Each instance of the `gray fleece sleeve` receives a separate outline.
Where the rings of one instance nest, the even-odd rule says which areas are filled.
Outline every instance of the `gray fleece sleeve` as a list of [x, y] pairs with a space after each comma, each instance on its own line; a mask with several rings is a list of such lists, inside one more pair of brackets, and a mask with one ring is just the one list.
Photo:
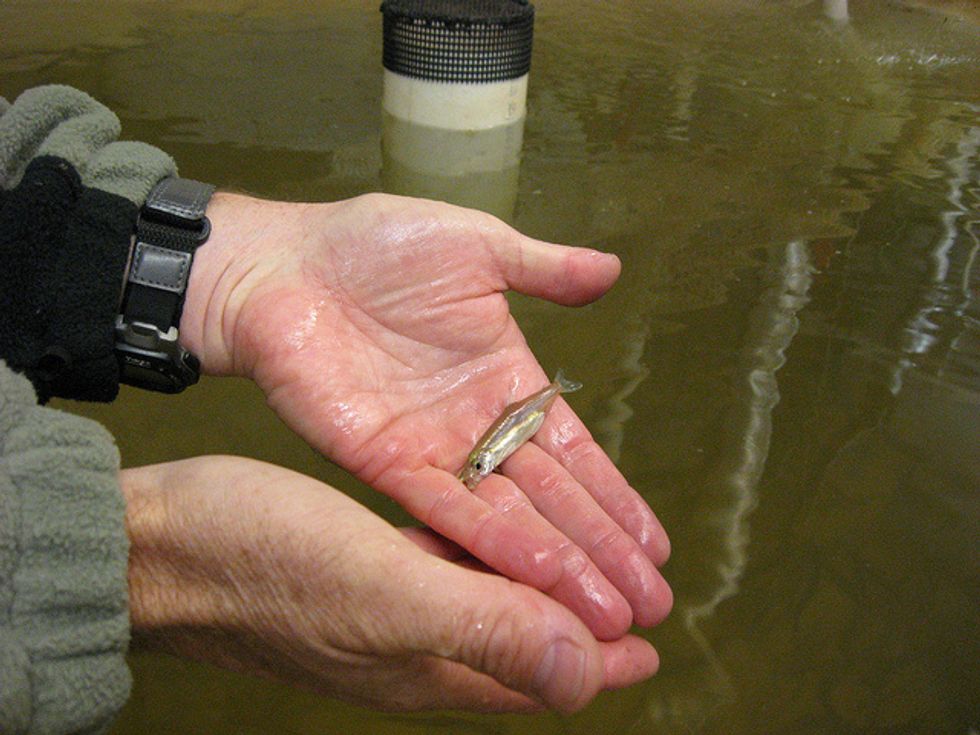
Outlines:
[[[6, 735], [49, 735], [105, 732], [129, 695], [130, 677], [124, 658], [129, 636], [125, 509], [118, 483], [119, 458], [110, 436], [96, 422], [38, 406], [38, 396], [29, 380], [0, 361], [0, 731]], [[113, 113], [79, 90], [55, 86], [28, 90], [11, 105], [0, 99], [0, 248], [7, 264], [0, 276], [2, 359], [19, 358], [19, 372], [31, 372], [32, 354], [50, 344], [62, 345], [90, 377], [101, 362], [113, 366], [111, 323], [136, 212], [155, 182], [175, 172], [174, 162], [165, 153], [145, 144], [118, 142], [119, 122]], [[61, 304], [56, 296], [74, 289], [80, 293], [78, 304]], [[59, 263], [81, 262], [92, 272], [66, 269], [59, 281]], [[58, 328], [81, 323], [78, 339]]]
[[94, 421], [36, 405], [36, 397], [29, 381], [0, 363], [0, 731], [9, 735], [105, 732], [128, 696], [131, 681], [124, 657], [128, 644], [127, 539], [124, 524], [124, 503], [118, 483], [119, 455], [109, 434]]
[[63, 85], [46, 85], [26, 90], [11, 107], [0, 103], [0, 188], [12, 189], [19, 183], [32, 159], [41, 156], [53, 156], [65, 161], [77, 171], [84, 186], [120, 196], [141, 207], [155, 183], [166, 177], [176, 175], [176, 167], [172, 158], [159, 149], [141, 142], [116, 140], [122, 131], [119, 120], [109, 109], [82, 91]]

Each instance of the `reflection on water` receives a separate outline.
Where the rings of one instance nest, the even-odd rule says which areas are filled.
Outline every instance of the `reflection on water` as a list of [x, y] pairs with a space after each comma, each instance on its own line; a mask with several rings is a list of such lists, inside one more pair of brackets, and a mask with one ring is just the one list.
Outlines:
[[686, 627], [703, 650], [714, 670], [721, 676], [727, 690], [732, 690], [732, 685], [700, 627], [701, 622], [712, 615], [723, 601], [736, 594], [748, 560], [749, 535], [748, 517], [758, 501], [757, 488], [766, 465], [772, 429], [772, 412], [780, 398], [775, 372], [785, 363], [785, 354], [800, 325], [796, 315], [806, 304], [812, 279], [809, 253], [803, 243], [793, 242], [776, 255], [775, 283], [764, 290], [750, 315], [732, 393], [733, 404], [725, 423], [721, 454], [714, 476], [706, 478], [705, 487], [713, 497], [712, 504], [701, 505], [704, 543], [717, 547], [714, 574], [718, 582], [704, 599], [686, 601], [677, 607]]
[[613, 461], [618, 463], [622, 453], [622, 446], [629, 421], [635, 415], [630, 405], [631, 396], [643, 383], [650, 371], [641, 361], [650, 335], [649, 325], [636, 317], [623, 320], [622, 335], [619, 339], [623, 346], [623, 353], [619, 361], [621, 384], [606, 400], [605, 410], [590, 426], [593, 435]]
[[[675, 554], [665, 570], [678, 600], [673, 617], [647, 634], [662, 652], [662, 673], [644, 685], [606, 695], [576, 717], [395, 716], [366, 712], [268, 684], [157, 656], [134, 656], [137, 691], [114, 732], [627, 733], [965, 733], [980, 726], [977, 603], [980, 586], [980, 317], [977, 270], [980, 33], [970, 4], [723, 0], [644, 3], [615, 0], [601, 4], [539, 4], [521, 166], [512, 170], [509, 209], [517, 226], [539, 237], [612, 249], [625, 261], [621, 284], [598, 304], [575, 312], [517, 297], [511, 303], [544, 366], [566, 366], [587, 383], [575, 407], [670, 529]], [[39, 81], [68, 81], [91, 90], [120, 112], [128, 136], [154, 141], [177, 156], [184, 174], [278, 197], [338, 198], [378, 189], [399, 170], [382, 150], [380, 15], [368, 0], [302, 7], [279, 2], [119, 3], [116, 13], [89, 1], [0, 5], [0, 81], [7, 96]], [[243, 383], [211, 380], [178, 399], [126, 393], [115, 406], [83, 408], [113, 428], [129, 465], [218, 450], [248, 454], [325, 478], [392, 519], [399, 511], [315, 456], [268, 415], [258, 392]], [[413, 187], [437, 184], [438, 155], [423, 156]]]
[[[975, 229], [976, 193], [964, 190], [976, 184], [977, 158], [980, 151], [980, 127], [970, 127], [956, 145], [956, 154], [946, 162], [949, 171], [947, 200], [951, 208], [940, 213], [941, 232], [928, 253], [927, 274], [920, 298], [921, 305], [917, 307], [903, 330], [901, 350], [903, 355], [893, 370], [892, 390], [897, 396], [902, 390], [902, 374], [935, 349], [942, 338], [941, 329], [944, 323], [955, 331], [945, 330], [949, 346], [954, 349], [967, 325], [962, 318], [967, 314], [972, 301], [971, 279], [979, 245]], [[975, 201], [966, 201], [971, 195]], [[980, 109], [973, 106], [974, 113]]]

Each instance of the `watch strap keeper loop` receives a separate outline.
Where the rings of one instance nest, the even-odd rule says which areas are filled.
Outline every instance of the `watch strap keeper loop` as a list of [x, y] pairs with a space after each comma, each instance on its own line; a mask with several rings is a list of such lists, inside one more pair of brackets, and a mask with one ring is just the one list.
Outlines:
[[129, 277], [129, 283], [153, 287], [181, 294], [185, 292], [193, 255], [189, 252], [177, 251], [139, 241], [135, 245]]

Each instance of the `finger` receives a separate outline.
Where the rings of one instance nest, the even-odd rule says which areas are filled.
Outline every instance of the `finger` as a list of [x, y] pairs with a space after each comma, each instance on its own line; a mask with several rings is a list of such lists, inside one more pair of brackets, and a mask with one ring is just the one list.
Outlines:
[[659, 670], [660, 662], [657, 652], [651, 644], [638, 636], [628, 635], [614, 642], [600, 644], [603, 654], [606, 689], [617, 689], [627, 687], [650, 678]]
[[452, 474], [430, 465], [392, 478], [384, 478], [388, 493], [411, 514], [443, 536], [453, 541], [498, 572], [536, 588], [546, 590], [554, 587], [565, 572], [561, 561], [549, 546], [512, 520], [508, 519], [470, 491]]
[[444, 659], [432, 658], [432, 686], [426, 688], [441, 700], [429, 708], [452, 709], [459, 709], [467, 711], [491, 713], [536, 713], [544, 709], [541, 703], [530, 697], [507, 688], [488, 675], [477, 672], [462, 664]]
[[496, 266], [507, 288], [532, 296], [544, 298], [563, 305], [581, 305], [591, 302], [603, 295], [618, 278], [622, 266], [617, 256], [592, 249], [551, 244], [524, 236], [508, 228], [499, 239], [491, 242], [491, 252]]
[[[407, 511], [439, 533], [457, 543], [483, 562], [502, 574], [559, 598], [586, 621], [597, 638], [606, 639], [618, 637], [627, 631], [632, 615], [629, 605], [615, 587], [597, 571], [588, 557], [536, 513], [523, 513], [519, 522], [496, 509], [468, 490], [451, 473], [429, 466], [412, 471], [392, 473], [381, 478], [391, 496], [403, 505]], [[663, 584], [650, 613], [638, 604], [644, 625], [664, 616], [670, 605], [670, 590]], [[489, 477], [484, 483], [498, 481]]]
[[533, 441], [561, 464], [619, 526], [629, 533], [657, 566], [662, 566], [670, 556], [670, 543], [664, 528], [646, 502], [629, 484], [599, 445], [595, 442], [582, 422], [563, 400], [559, 398], [553, 406]]
[[479, 484], [473, 492], [502, 514], [519, 525], [548, 547], [561, 561], [564, 572], [553, 587], [541, 590], [573, 611], [587, 626], [597, 639], [612, 640], [622, 637], [629, 629], [633, 616], [628, 602], [588, 557], [586, 553], [539, 514], [518, 487], [508, 479], [499, 475], [490, 475]]
[[[444, 659], [431, 657], [423, 660], [424, 665], [417, 675], [431, 682], [423, 688], [429, 698], [419, 703], [419, 709], [451, 708], [477, 712], [496, 713], [512, 712], [529, 713], [540, 711], [543, 706], [536, 700], [503, 686], [491, 677], [477, 672], [462, 664]], [[614, 690], [628, 687], [650, 679], [659, 670], [660, 662], [658, 653], [650, 643], [638, 636], [628, 635], [615, 641], [600, 643], [599, 647], [603, 662], [604, 679], [601, 690]], [[413, 695], [418, 691], [413, 687]]]
[[[403, 589], [420, 599], [409, 602], [410, 609], [426, 611], [406, 633], [414, 638], [408, 644], [436, 656], [449, 659], [490, 676], [506, 688], [533, 698], [550, 707], [566, 712], [578, 710], [590, 701], [605, 685], [606, 675], [602, 649], [581, 621], [565, 607], [535, 590], [499, 577], [473, 573], [441, 562], [437, 568], [426, 564], [423, 584], [415, 584], [411, 578]], [[431, 604], [434, 590], [438, 590], [439, 605]]]
[[532, 515], [550, 521], [549, 527], [556, 527], [590, 558], [598, 572], [624, 596], [631, 608], [634, 621], [641, 626], [652, 626], [663, 620], [670, 610], [673, 600], [672, 592], [657, 568], [636, 541], [606, 513], [568, 471], [535, 444], [529, 442], [508, 459], [503, 466], [505, 474], [521, 488], [533, 505]]
[[445, 560], [470, 570], [492, 574], [497, 574], [493, 569], [471, 555], [464, 549], [457, 544], [436, 533], [431, 528], [407, 527], [399, 529], [403, 535], [424, 551]]
[[380, 688], [377, 679], [380, 674], [376, 669], [370, 669], [363, 685], [359, 686], [357, 670], [352, 671], [347, 683], [355, 690], [359, 688], [371, 691], [383, 690], [383, 698], [374, 697], [359, 703], [372, 708], [399, 711], [453, 709], [484, 713], [534, 713], [544, 709], [539, 701], [504, 686], [488, 675], [474, 670], [461, 663], [434, 656], [406, 656], [388, 660], [385, 673], [387, 679]]
[[427, 528], [413, 527], [399, 528], [403, 535], [420, 548], [428, 553], [448, 561], [456, 561], [468, 557], [468, 552], [457, 544]]

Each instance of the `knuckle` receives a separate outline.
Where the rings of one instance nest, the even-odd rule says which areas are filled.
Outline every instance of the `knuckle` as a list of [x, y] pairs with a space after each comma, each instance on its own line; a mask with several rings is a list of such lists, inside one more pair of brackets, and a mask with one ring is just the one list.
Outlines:
[[558, 549], [558, 555], [561, 561], [564, 576], [574, 579], [578, 579], [587, 574], [592, 567], [592, 563], [588, 555], [579, 547], [571, 542]]
[[382, 208], [389, 203], [390, 197], [379, 192], [370, 192], [359, 195], [350, 200], [351, 204], [355, 205], [370, 211], [376, 211]]
[[595, 441], [590, 438], [586, 438], [579, 441], [570, 442], [564, 448], [563, 454], [567, 462], [574, 464], [582, 462], [588, 462], [597, 459], [600, 455], [604, 454], [601, 448]]
[[619, 519], [631, 519], [637, 528], [647, 526], [652, 518], [652, 512], [644, 500], [634, 491], [625, 485], [614, 494], [610, 504], [610, 515]]
[[[483, 537], [488, 531], [496, 528], [491, 523], [500, 516], [494, 509], [485, 505], [480, 512], [474, 513], [467, 506], [472, 500], [472, 494], [461, 485], [453, 483], [439, 490], [426, 510], [418, 516], [425, 524], [436, 531], [445, 535], [447, 529], [457, 528], [458, 536], [452, 536], [455, 541], [467, 548], [476, 539]], [[458, 519], [461, 515], [468, 518], [468, 525], [465, 529], [459, 528]]]
[[458, 494], [458, 489], [452, 486], [448, 486], [435, 498], [430, 507], [427, 516], [424, 520], [429, 526], [436, 528], [440, 527], [440, 519], [445, 515], [452, 512], [452, 508], [455, 500]]
[[593, 540], [590, 546], [590, 551], [593, 558], [601, 557], [615, 561], [628, 559], [634, 555], [637, 551], [635, 542], [621, 529], [617, 527], [604, 530]]
[[549, 470], [540, 476], [537, 481], [537, 488], [541, 497], [551, 502], [559, 503], [568, 498], [574, 492], [568, 478], [564, 471], [556, 470]]
[[455, 633], [457, 641], [463, 642], [460, 656], [468, 665], [501, 681], [513, 683], [523, 680], [526, 674], [524, 662], [534, 659], [530, 650], [539, 637], [536, 631], [536, 617], [522, 606], [508, 604], [498, 606], [492, 611], [470, 612], [461, 616]]
[[528, 506], [527, 497], [513, 484], [483, 482], [477, 487], [476, 494], [503, 516], [511, 512]]
[[617, 498], [611, 507], [609, 515], [616, 520], [644, 551], [662, 564], [669, 556], [669, 544], [653, 512], [641, 496], [630, 488], [626, 488]]

